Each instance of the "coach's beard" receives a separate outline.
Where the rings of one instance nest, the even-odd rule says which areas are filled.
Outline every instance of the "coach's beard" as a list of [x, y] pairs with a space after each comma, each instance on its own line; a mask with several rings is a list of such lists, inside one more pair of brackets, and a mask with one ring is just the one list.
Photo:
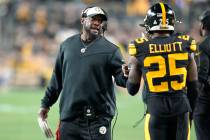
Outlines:
[[87, 33], [91, 36], [93, 37], [91, 38], [97, 38], [101, 33], [100, 29], [96, 29], [89, 27], [86, 26], [85, 29]]
[[90, 28], [89, 30], [91, 35], [96, 36], [96, 37], [100, 35], [101, 35], [102, 31], [102, 28], [100, 27], [99, 29], [95, 28]]
[[94, 29], [90, 29], [90, 31], [91, 35], [96, 36], [100, 35], [99, 34], [99, 31], [95, 29], [93, 30]]

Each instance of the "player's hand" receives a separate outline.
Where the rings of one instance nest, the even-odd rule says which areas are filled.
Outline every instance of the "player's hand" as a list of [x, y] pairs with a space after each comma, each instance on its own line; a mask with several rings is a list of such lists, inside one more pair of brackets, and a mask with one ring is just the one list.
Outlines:
[[125, 77], [128, 77], [129, 73], [128, 65], [127, 64], [123, 64], [122, 66], [122, 70]]
[[49, 108], [40, 108], [38, 115], [43, 121], [48, 117]]

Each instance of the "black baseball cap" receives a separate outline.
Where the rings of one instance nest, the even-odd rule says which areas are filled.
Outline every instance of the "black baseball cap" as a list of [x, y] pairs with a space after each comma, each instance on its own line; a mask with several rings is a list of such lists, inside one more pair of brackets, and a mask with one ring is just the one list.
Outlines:
[[92, 17], [96, 15], [100, 15], [103, 19], [103, 20], [107, 21], [108, 18], [106, 13], [102, 8], [95, 6], [93, 7], [87, 8], [83, 11], [82, 16], [83, 17]]

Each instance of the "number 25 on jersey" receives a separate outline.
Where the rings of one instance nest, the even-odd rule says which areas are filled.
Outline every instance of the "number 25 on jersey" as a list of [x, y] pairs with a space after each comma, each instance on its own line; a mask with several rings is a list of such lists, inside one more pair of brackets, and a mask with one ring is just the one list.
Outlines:
[[[177, 68], [177, 61], [182, 60], [188, 60], [188, 53], [177, 53], [173, 54], [168, 54], [168, 58], [164, 58], [163, 56], [150, 56], [145, 58], [144, 61], [144, 67], [151, 67], [152, 64], [157, 64], [159, 68], [158, 70], [154, 71], [149, 71], [146, 73], [146, 77], [148, 84], [150, 92], [165, 92], [169, 91], [169, 88], [171, 87], [174, 90], [181, 90], [186, 86], [186, 82], [187, 72], [186, 67], [181, 67]], [[174, 76], [174, 77], [179, 76], [179, 77], [182, 76], [183, 77], [181, 82], [176, 80], [166, 81], [162, 80], [159, 85], [155, 85], [154, 82], [155, 79], [158, 78], [160, 79], [166, 77], [168, 74], [170, 78], [171, 77]], [[166, 65], [166, 61], [168, 61], [168, 66]], [[168, 70], [169, 74], [167, 72]], [[168, 86], [170, 85], [170, 87]]]

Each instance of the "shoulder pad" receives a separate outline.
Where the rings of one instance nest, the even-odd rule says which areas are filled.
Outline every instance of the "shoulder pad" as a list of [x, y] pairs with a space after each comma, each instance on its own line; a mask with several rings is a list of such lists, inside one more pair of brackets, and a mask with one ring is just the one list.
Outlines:
[[144, 37], [139, 38], [135, 39], [135, 41], [137, 44], [141, 44], [147, 41], [148, 41], [148, 39]]
[[136, 56], [137, 54], [137, 49], [134, 43], [134, 41], [130, 42], [128, 47], [129, 53], [131, 56]]

